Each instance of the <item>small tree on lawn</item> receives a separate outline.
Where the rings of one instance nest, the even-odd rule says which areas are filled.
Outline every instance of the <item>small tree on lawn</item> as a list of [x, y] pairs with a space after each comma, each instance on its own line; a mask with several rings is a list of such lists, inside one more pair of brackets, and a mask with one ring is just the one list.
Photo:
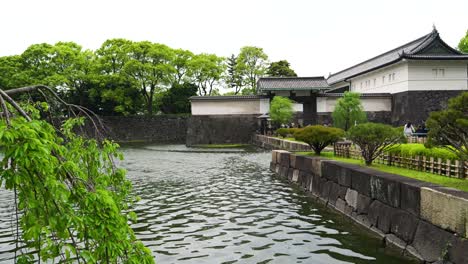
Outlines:
[[448, 109], [441, 111], [431, 113], [429, 118], [426, 123], [429, 130], [428, 137], [428, 146], [439, 146], [444, 147], [453, 152], [462, 160], [468, 160], [468, 92], [465, 92], [457, 97], [450, 99], [449, 102]]
[[285, 97], [277, 96], [275, 96], [271, 102], [270, 109], [270, 114], [269, 114], [271, 119], [274, 123], [281, 124], [289, 123], [292, 119], [293, 115], [293, 104], [291, 100]]
[[334, 110], [332, 114], [333, 121], [333, 125], [342, 129], [346, 131], [352, 126], [356, 123], [362, 123], [366, 122], [367, 118], [360, 101], [360, 94], [353, 92], [345, 92], [343, 97], [338, 100]]
[[327, 146], [334, 143], [340, 139], [344, 136], [344, 132], [342, 129], [331, 127], [327, 127], [319, 125], [309, 126], [298, 130], [294, 135], [295, 139], [302, 141], [308, 144], [314, 151], [316, 155], [320, 155], [321, 151]]
[[388, 125], [376, 123], [364, 123], [351, 127], [346, 136], [361, 148], [361, 154], [365, 161], [365, 165], [371, 165], [374, 159], [375, 159], [385, 151], [390, 149], [403, 141], [404, 139], [403, 135], [399, 129]]

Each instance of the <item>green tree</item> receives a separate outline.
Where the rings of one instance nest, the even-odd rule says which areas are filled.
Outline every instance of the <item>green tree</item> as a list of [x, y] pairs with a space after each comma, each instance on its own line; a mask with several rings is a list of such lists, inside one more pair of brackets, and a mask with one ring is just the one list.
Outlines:
[[316, 155], [320, 155], [322, 150], [329, 145], [334, 143], [339, 140], [344, 136], [344, 132], [342, 129], [331, 127], [327, 127], [319, 125], [309, 126], [297, 130], [294, 134], [294, 138], [298, 140], [302, 141], [308, 144], [314, 151]]
[[132, 42], [125, 39], [110, 39], [105, 41], [95, 53], [96, 57], [96, 77], [98, 85], [91, 90], [90, 96], [94, 99], [95, 105], [93, 109], [98, 112], [108, 115], [119, 114], [127, 115], [141, 112], [144, 108], [143, 96], [139, 89], [133, 84], [131, 79], [124, 71], [124, 67], [130, 59], [130, 54], [132, 47]]
[[20, 87], [29, 84], [27, 81], [28, 77], [24, 71], [22, 60], [21, 56], [17, 55], [9, 56], [0, 57], [0, 88], [5, 89]]
[[237, 57], [233, 54], [228, 58], [227, 59], [227, 71], [225, 77], [225, 82], [230, 89], [234, 89], [233, 94], [233, 95], [237, 95], [241, 90], [243, 85], [243, 80], [240, 72], [237, 65]]
[[222, 75], [225, 69], [224, 58], [216, 56], [215, 54], [198, 54], [200, 55], [195, 55], [193, 59], [188, 63], [190, 68], [191, 76], [198, 87], [199, 95], [202, 96], [208, 96], [212, 95], [213, 89], [217, 83], [221, 80]]
[[360, 101], [360, 94], [353, 92], [345, 92], [342, 98], [337, 101], [335, 108], [332, 114], [333, 121], [333, 125], [342, 129], [346, 131], [350, 129], [350, 127], [357, 123], [361, 123], [366, 122], [367, 118]]
[[268, 68], [267, 73], [268, 76], [279, 77], [296, 77], [297, 75], [294, 70], [290, 68], [290, 63], [286, 60], [281, 60], [276, 62], [272, 62]]
[[461, 52], [468, 53], [468, 29], [465, 36], [466, 37], [463, 37], [460, 41], [458, 45], [458, 48]]
[[384, 152], [389, 150], [394, 147], [395, 147], [405, 139], [401, 130], [388, 125], [376, 123], [364, 123], [351, 127], [347, 133], [347, 137], [355, 144], [359, 146], [361, 150], [361, 154], [365, 161], [365, 165], [371, 165], [374, 159], [375, 159]]
[[178, 84], [176, 83], [167, 91], [163, 95], [161, 99], [161, 109], [163, 113], [167, 114], [171, 114], [190, 113], [191, 111], [191, 107], [189, 99], [192, 95], [193, 96], [197, 95], [198, 88], [196, 85], [189, 83]]
[[429, 130], [428, 137], [428, 146], [438, 146], [446, 148], [456, 154], [462, 160], [468, 160], [468, 92], [463, 92], [462, 94], [449, 100], [448, 109], [431, 113], [426, 123]]
[[239, 55], [237, 59], [237, 67], [242, 77], [245, 81], [246, 88], [249, 88], [253, 90], [255, 95], [257, 93], [257, 83], [258, 79], [266, 74], [267, 70], [268, 60], [268, 56], [264, 52], [262, 48], [251, 46], [242, 47]]
[[[73, 118], [65, 121], [59, 131], [52, 125], [41, 119], [42, 114], [48, 116], [48, 105], [42, 102], [22, 104], [24, 108], [19, 107], [4, 91], [0, 90], [0, 100], [3, 113], [0, 123], [0, 143], [2, 150], [0, 173], [0, 184], [14, 193], [14, 214], [16, 226], [16, 247], [20, 253], [14, 263], [58, 262], [69, 263], [154, 263], [150, 250], [137, 240], [129, 222], [136, 222], [136, 214], [129, 209], [135, 198], [131, 193], [131, 182], [126, 178], [124, 170], [117, 167], [113, 159], [122, 157], [117, 150], [117, 145], [109, 141], [99, 141], [78, 136], [73, 132], [76, 126], [83, 126], [83, 118]], [[52, 94], [49, 99], [63, 102], [51, 89], [43, 90]], [[84, 110], [79, 107], [73, 107], [78, 113]]]
[[182, 84], [185, 82], [190, 81], [192, 81], [188, 79], [190, 75], [190, 72], [189, 61], [192, 60], [195, 55], [190, 51], [181, 49], [175, 49], [177, 50], [173, 50], [174, 54], [174, 57], [172, 61], [175, 71], [172, 82], [174, 84]]
[[131, 45], [129, 54], [131, 59], [125, 63], [123, 70], [129, 77], [133, 84], [138, 88], [144, 99], [146, 107], [146, 113], [149, 115], [153, 115], [154, 109], [154, 97], [156, 92], [160, 92], [166, 89], [170, 82], [172, 74], [174, 74], [175, 70], [172, 64], [173, 54], [172, 50], [167, 45], [153, 43], [146, 41], [136, 42]]
[[288, 123], [292, 120], [293, 114], [293, 102], [288, 98], [279, 96], [275, 96], [271, 102], [270, 107], [270, 112], [269, 114], [272, 121], [277, 124], [284, 124]]

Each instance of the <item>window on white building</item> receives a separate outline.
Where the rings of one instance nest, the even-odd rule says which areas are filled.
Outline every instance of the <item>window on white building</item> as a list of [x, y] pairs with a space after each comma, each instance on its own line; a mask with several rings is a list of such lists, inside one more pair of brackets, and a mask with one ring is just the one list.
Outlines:
[[397, 74], [393, 73], [392, 74], [392, 80], [395, 81], [395, 75]]
[[445, 77], [445, 69], [439, 69], [438, 73], [439, 77]]
[[384, 85], [385, 81], [385, 76], [382, 76], [382, 82]]
[[374, 78], [373, 83], [374, 88], [376, 85], [376, 78]]

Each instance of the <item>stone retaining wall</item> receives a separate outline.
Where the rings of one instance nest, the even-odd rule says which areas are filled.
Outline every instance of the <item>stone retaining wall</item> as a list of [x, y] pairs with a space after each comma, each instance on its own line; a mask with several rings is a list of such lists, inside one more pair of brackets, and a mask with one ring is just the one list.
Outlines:
[[252, 142], [252, 136], [258, 128], [258, 114], [253, 115], [249, 115], [205, 115], [191, 116], [188, 122], [187, 129], [187, 134], [186, 145], [191, 146], [201, 144], [214, 144], [237, 143], [242, 143], [246, 144]]
[[[110, 138], [118, 142], [123, 142], [142, 141], [149, 142], [172, 143], [185, 143], [186, 139], [187, 121], [189, 117], [169, 116], [162, 115], [158, 116], [130, 116], [126, 117], [122, 116], [108, 116], [100, 117], [107, 131], [105, 131], [105, 136]], [[85, 133], [91, 137], [95, 136], [94, 130], [89, 121], [86, 124]]]
[[396, 175], [386, 173], [352, 164], [348, 164], [317, 157], [308, 157], [294, 154], [281, 150], [273, 150], [271, 168], [280, 176], [286, 178], [304, 188], [304, 190], [333, 208], [348, 216], [361, 225], [371, 230], [390, 246], [394, 247], [403, 254], [428, 263], [453, 263], [457, 264], [468, 263], [468, 197], [468, 193], [453, 189]]
[[291, 141], [277, 138], [263, 135], [255, 134], [253, 140], [253, 144], [264, 149], [280, 149], [292, 151], [311, 151], [311, 149], [309, 145], [305, 143]]

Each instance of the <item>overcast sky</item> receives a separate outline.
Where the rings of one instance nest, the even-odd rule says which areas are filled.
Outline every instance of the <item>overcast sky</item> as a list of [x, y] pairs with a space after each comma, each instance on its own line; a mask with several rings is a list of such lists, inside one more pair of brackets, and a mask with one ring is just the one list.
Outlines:
[[390, 1], [374, 0], [360, 0], [346, 1], [330, 0], [316, 1], [308, 0], [173, 0], [167, 1], [151, 0], [113, 1], [103, 0], [0, 0], [0, 56], [20, 54], [31, 44], [47, 42], [53, 44], [59, 41], [73, 41], [88, 49], [96, 49], [108, 38], [124, 38], [136, 41], [145, 40], [166, 44], [173, 48], [182, 48], [198, 53], [214, 53], [220, 56], [236, 55], [242, 46], [250, 45], [262, 47], [269, 56], [270, 61], [288, 60], [299, 76], [328, 76], [329, 72], [336, 72], [429, 33], [434, 23], [442, 37], [451, 46], [455, 48], [468, 29], [468, 0], [394, 0]]

